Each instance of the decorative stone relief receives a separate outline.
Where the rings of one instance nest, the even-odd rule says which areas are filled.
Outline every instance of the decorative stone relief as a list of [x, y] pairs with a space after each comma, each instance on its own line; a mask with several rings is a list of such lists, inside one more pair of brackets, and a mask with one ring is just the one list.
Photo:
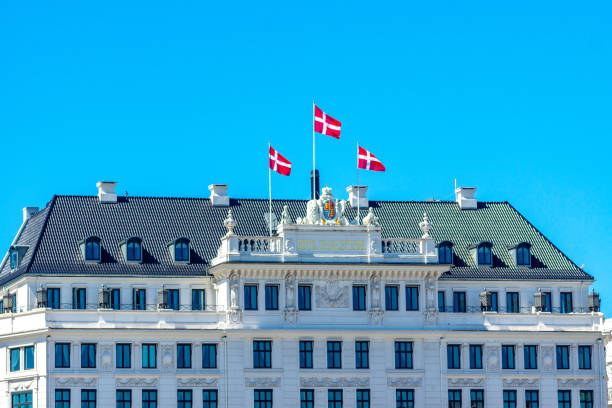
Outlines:
[[363, 219], [362, 224], [368, 226], [380, 226], [379, 218], [378, 217], [374, 215], [373, 208], [369, 206], [368, 213]]
[[567, 388], [576, 387], [590, 387], [594, 385], [594, 378], [558, 378], [557, 381], [559, 387], [569, 387]]
[[10, 392], [17, 392], [22, 391], [31, 390], [34, 384], [34, 381], [19, 381], [15, 382], [10, 382], [9, 384], [9, 388]]
[[235, 310], [239, 310], [239, 288], [240, 276], [237, 272], [232, 272], [229, 278], [230, 294], [230, 309]]
[[296, 310], [286, 310], [283, 314], [284, 321], [287, 323], [292, 324], [296, 324], [298, 319], [298, 311]]
[[418, 387], [422, 385], [422, 377], [387, 377], [387, 385], [390, 387]]
[[372, 239], [370, 241], [370, 254], [371, 254], [375, 255], [379, 253], [381, 248], [381, 244], [380, 240]]
[[336, 276], [333, 272], [324, 286], [320, 285], [316, 286], [317, 307], [340, 308], [348, 308], [349, 304], [349, 288], [345, 286], [340, 287]]
[[339, 201], [333, 196], [331, 188], [326, 187], [322, 189], [322, 193], [319, 199], [315, 200], [309, 200], [307, 203], [306, 217], [302, 218], [297, 218], [296, 223], [299, 224], [322, 225], [350, 225], [344, 214], [348, 206], [347, 202], [344, 200]]
[[490, 370], [497, 370], [499, 366], [499, 362], [498, 347], [493, 346], [490, 346], [486, 347], [486, 352], [488, 368]]
[[76, 387], [95, 387], [97, 383], [97, 377], [55, 377], [55, 383], [56, 385]]
[[280, 387], [281, 383], [281, 377], [255, 377], [253, 378], [245, 378], [245, 386], [250, 387]]
[[213, 377], [177, 377], [177, 385], [181, 386], [202, 387], [213, 386], [217, 385], [218, 379]]
[[436, 302], [437, 304], [437, 295], [436, 286], [434, 281], [431, 275], [427, 275], [425, 282], [426, 306], [427, 311], [434, 313], [437, 311]]
[[384, 311], [380, 309], [376, 310], [370, 310], [369, 313], [369, 318], [371, 323], [379, 325], [382, 324], [384, 317]]
[[503, 378], [502, 381], [504, 386], [519, 387], [538, 387], [539, 385], [539, 380], [536, 378]]
[[450, 378], [449, 377], [448, 382], [449, 387], [463, 387], [478, 386], [482, 386], [484, 383], [484, 378]]
[[542, 352], [542, 356], [543, 368], [549, 370], [553, 369], [553, 354], [554, 352], [553, 347], [549, 346], [542, 346], [541, 348]]
[[174, 346], [172, 345], [162, 345], [161, 348], [161, 358], [162, 368], [165, 369], [173, 369], [173, 364]]
[[296, 308], [296, 281], [295, 274], [289, 271], [285, 277], [286, 304], [287, 308], [291, 310]]
[[102, 345], [100, 348], [101, 362], [102, 370], [107, 371], [109, 371], [113, 369], [112, 364], [112, 358], [113, 346], [111, 345]]
[[127, 378], [116, 378], [116, 386], [119, 387], [129, 386], [132, 387], [156, 387], [158, 384], [158, 378], [134, 377], [129, 377]]
[[334, 378], [326, 377], [322, 378], [310, 377], [301, 377], [300, 382], [301, 386], [306, 387], [354, 387], [369, 386], [370, 382], [369, 377], [361, 378], [360, 377], [348, 378], [343, 377], [339, 378]]
[[370, 279], [371, 305], [372, 309], [381, 309], [381, 292], [380, 275], [376, 272], [372, 274]]
[[295, 253], [295, 245], [293, 241], [293, 240], [286, 238], [284, 242], [284, 252], [287, 254], [291, 254]]

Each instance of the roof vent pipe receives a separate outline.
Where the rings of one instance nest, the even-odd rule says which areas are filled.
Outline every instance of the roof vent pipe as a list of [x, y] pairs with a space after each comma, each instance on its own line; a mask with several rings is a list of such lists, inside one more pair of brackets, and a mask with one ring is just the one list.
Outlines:
[[369, 201], [366, 194], [369, 186], [357, 185], [351, 185], [346, 188], [346, 190], [349, 194], [349, 201], [352, 208], [368, 208], [369, 204]]
[[118, 182], [110, 181], [100, 181], [96, 183], [98, 190], [98, 196], [100, 203], [117, 203], [117, 194], [115, 193], [115, 189]]
[[460, 209], [463, 210], [473, 209], [477, 209], [477, 200], [474, 196], [477, 187], [459, 187], [455, 189], [456, 201], [458, 204]]
[[228, 184], [212, 184], [207, 187], [210, 191], [210, 201], [212, 206], [216, 206], [225, 207], [229, 206], [229, 197], [227, 194]]
[[311, 199], [315, 200], [319, 199], [320, 195], [319, 175], [319, 171], [316, 169], [311, 171], [310, 179], [311, 179], [310, 191], [311, 195]]
[[24, 223], [35, 214], [39, 211], [39, 207], [24, 207], [23, 210], [23, 221]]

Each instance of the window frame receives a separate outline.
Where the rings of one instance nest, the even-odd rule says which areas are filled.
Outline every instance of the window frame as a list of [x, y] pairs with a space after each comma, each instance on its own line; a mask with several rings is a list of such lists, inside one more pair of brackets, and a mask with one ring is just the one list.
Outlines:
[[406, 307], [406, 311], [420, 311], [420, 293], [419, 295], [420, 290], [418, 285], [405, 285]]
[[267, 284], [264, 286], [265, 296], [265, 310], [274, 311], [279, 311], [279, 296], [280, 288], [279, 284]]
[[398, 340], [400, 341], [395, 340], [394, 345], [395, 369], [414, 369], [414, 342], [410, 341]]
[[[142, 389], [141, 394], [142, 408], [157, 408], [158, 406], [158, 390], [156, 389]], [[145, 398], [145, 394], [146, 392], [146, 396]]]
[[[202, 369], [214, 369], [218, 368], [217, 362], [218, 354], [218, 343], [202, 343]], [[205, 356], [209, 357], [205, 360]]]
[[483, 389], [470, 389], [470, 408], [485, 408], [485, 404], [484, 406], [485, 400], [485, 390]]
[[132, 291], [132, 309], [135, 310], [139, 311], [148, 309], [147, 308], [146, 297], [146, 288], [133, 288]]
[[[592, 370], [592, 345], [578, 345], [578, 368], [581, 370]], [[586, 355], [585, 353], [586, 350]]]
[[[540, 405], [539, 400], [539, 390], [525, 390], [525, 407], [528, 408], [539, 408]], [[534, 398], [535, 395], [535, 400]]]
[[202, 311], [206, 309], [206, 290], [203, 288], [192, 288], [192, 300], [191, 311]]
[[254, 404], [254, 408], [273, 408], [273, 389], [254, 389], [253, 394]]
[[493, 267], [493, 260], [492, 245], [489, 243], [480, 243], [477, 248], [477, 262], [479, 267]]
[[503, 400], [503, 408], [517, 408], [517, 390], [513, 390], [505, 389], [502, 394]]
[[[64, 388], [56, 388], [54, 391], [54, 408], [70, 408], [71, 400], [71, 390]], [[58, 397], [58, 392], [59, 394], [59, 400]]]
[[561, 291], [560, 294], [560, 313], [563, 314], [573, 313], [573, 292], [569, 291]]
[[531, 258], [530, 245], [526, 243], [522, 243], [517, 246], [515, 250], [516, 250], [516, 265], [520, 267], [531, 267]]
[[[157, 351], [158, 345], [155, 343], [143, 343], [141, 346], [141, 368], [146, 369], [157, 369]], [[151, 364], [151, 356], [153, 356], [153, 361]], [[151, 351], [152, 348], [153, 354]]]
[[[258, 284], [244, 284], [243, 288], [244, 296], [244, 311], [258, 311]], [[253, 293], [250, 291], [254, 291], [254, 300], [253, 297]]]
[[[54, 364], [54, 368], [70, 368], [71, 362], [71, 343], [61, 342], [54, 342], [54, 358], [55, 362]], [[64, 347], [67, 351], [67, 362], [64, 358], [66, 356], [64, 353]], [[58, 356], [60, 356], [59, 361], [61, 365], [58, 365]], [[62, 349], [58, 354], [58, 348]]]
[[300, 408], [314, 408], [314, 389], [300, 389]]
[[448, 407], [451, 408], [461, 408], [462, 404], [462, 389], [449, 389], [448, 392]]
[[558, 408], [571, 408], [571, 390], [558, 390]]
[[356, 389], [356, 408], [370, 408], [370, 389]]
[[[438, 290], [438, 296], [437, 300], [438, 304], [438, 313], [442, 313], [446, 312], [446, 291], [442, 290]], [[442, 302], [439, 301], [442, 300]]]
[[299, 369], [313, 369], [313, 354], [314, 342], [311, 340], [299, 340]]
[[579, 390], [579, 398], [580, 408], [593, 408], [594, 406], [594, 391], [592, 390]]
[[59, 287], [48, 287], [46, 288], [47, 294], [47, 307], [55, 310], [60, 309], [61, 309], [61, 288]]
[[[218, 408], [218, 402], [219, 404], [218, 395], [218, 390], [216, 389], [212, 389], [204, 388], [202, 391], [202, 402], [203, 408]], [[207, 393], [207, 398], [206, 396]]]
[[529, 370], [538, 370], [538, 345], [523, 345], [524, 363], [524, 369]]
[[[81, 368], [88, 368], [95, 369], [97, 366], [97, 343], [80, 343], [81, 359]], [[86, 353], [84, 353], [84, 349], [88, 349]], [[93, 356], [91, 352], [91, 351], [93, 351]], [[87, 356], [85, 360], [84, 356]], [[83, 364], [87, 362], [89, 364]]]
[[570, 362], [570, 345], [556, 345], [555, 352], [556, 350], [556, 366], [557, 370], [569, 370], [571, 365]]
[[447, 369], [454, 370], [461, 369], [461, 352], [462, 344], [447, 344]]
[[143, 259], [143, 250], [142, 239], [137, 237], [133, 237], [128, 239], [125, 243], [125, 250], [126, 262], [131, 263], [141, 263]]
[[312, 305], [311, 301], [312, 297], [312, 285], [308, 284], [298, 284], [298, 310], [303, 311], [312, 311]]
[[90, 236], [83, 241], [83, 256], [85, 262], [93, 262], [97, 263], [101, 262], [102, 250], [101, 243], [101, 239], [96, 236]]
[[506, 313], [520, 313], [520, 292], [516, 291], [506, 291]]
[[[80, 390], [81, 398], [81, 408], [96, 408], [97, 404], [97, 390], [95, 389], [82, 389]], [[93, 400], [92, 398], [93, 395]], [[145, 408], [147, 407], [142, 407]]]
[[342, 369], [342, 341], [334, 340], [328, 340], [326, 344], [327, 344], [326, 351], [327, 349], [327, 369]]
[[190, 369], [193, 367], [192, 356], [193, 351], [192, 350], [192, 343], [177, 343], [177, 360], [176, 369]]
[[132, 348], [130, 343], [116, 343], [115, 363], [116, 369], [130, 369], [132, 366], [131, 361], [132, 355], [131, 350]]
[[502, 344], [501, 348], [502, 356], [502, 370], [516, 370], [516, 345]]
[[[175, 240], [173, 244], [173, 257], [175, 263], [190, 263], [190, 252], [191, 254], [190, 240], [184, 237], [182, 237]], [[186, 251], [186, 257], [184, 256]]]
[[367, 297], [366, 293], [367, 293], [366, 285], [362, 284], [357, 284], [352, 286], [353, 311], [365, 311], [367, 308]]
[[343, 406], [343, 389], [328, 389], [328, 408], [342, 408]]
[[396, 389], [396, 407], [401, 408], [414, 408], [414, 389]]
[[191, 389], [184, 389], [180, 388], [182, 389], [177, 389], [176, 396], [177, 394], [177, 408], [192, 408], [193, 406], [193, 390]]
[[253, 354], [253, 369], [272, 369], [272, 340], [265, 340], [259, 339], [257, 340], [253, 340], [252, 344]]
[[385, 285], [385, 311], [399, 311], [399, 285]]
[[453, 244], [447, 241], [446, 241], [439, 244], [438, 249], [438, 264], [447, 264], [452, 265], [454, 260], [453, 257]]
[[453, 313], [466, 313], [467, 311], [467, 298], [466, 291], [462, 290], [457, 290], [459, 291], [453, 291]]
[[355, 369], [369, 369], [369, 341], [365, 340], [356, 340], [355, 343]]
[[482, 344], [469, 344], [470, 369], [483, 369], [483, 364], [482, 360], [483, 352], [483, 348]]
[[132, 398], [132, 390], [130, 389], [116, 389], [116, 408], [131, 408], [133, 399]]

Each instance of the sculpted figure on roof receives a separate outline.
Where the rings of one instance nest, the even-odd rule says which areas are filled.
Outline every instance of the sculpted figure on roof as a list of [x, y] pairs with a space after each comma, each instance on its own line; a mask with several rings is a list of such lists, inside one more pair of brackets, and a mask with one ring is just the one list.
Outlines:
[[323, 190], [322, 194], [318, 200], [309, 200], [307, 204], [307, 212], [306, 217], [297, 219], [297, 223], [315, 225], [348, 225], [349, 223], [344, 214], [347, 207], [347, 202], [344, 200], [339, 201], [333, 196], [331, 188], [326, 186]]

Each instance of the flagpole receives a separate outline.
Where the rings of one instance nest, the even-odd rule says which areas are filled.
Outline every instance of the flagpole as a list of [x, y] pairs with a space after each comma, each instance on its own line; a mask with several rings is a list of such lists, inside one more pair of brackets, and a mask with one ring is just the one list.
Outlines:
[[313, 139], [312, 137], [313, 145], [313, 171], [311, 179], [312, 179], [312, 200], [316, 199], [315, 190], [315, 177], [316, 173], [315, 156], [315, 102], [313, 98], [313, 114], [312, 118], [313, 128]]
[[360, 196], [359, 175], [359, 144], [357, 140], [357, 188], [358, 192], [357, 209], [357, 225], [361, 224], [360, 223]]
[[[272, 211], [271, 190], [271, 172], [270, 165], [268, 165], [269, 191], [269, 223], [268, 221], [269, 227], [269, 234], [271, 238], [272, 236]], [[268, 143], [268, 156], [270, 156], [270, 140]], [[270, 158], [268, 158], [269, 162]]]

